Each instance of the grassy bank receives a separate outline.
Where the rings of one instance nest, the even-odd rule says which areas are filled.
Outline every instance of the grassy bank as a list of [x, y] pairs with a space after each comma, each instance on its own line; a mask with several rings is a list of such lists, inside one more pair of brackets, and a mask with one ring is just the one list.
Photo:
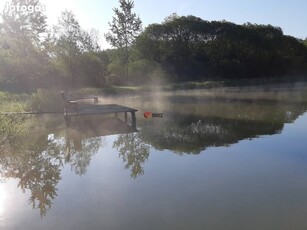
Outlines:
[[29, 106], [29, 95], [24, 93], [22, 94], [13, 93], [0, 91], [0, 111], [3, 112], [9, 111], [10, 112], [21, 112], [26, 111]]
[[59, 111], [63, 111], [63, 105], [62, 100], [60, 94], [57, 90], [53, 91], [45, 89], [38, 89], [37, 91], [30, 93], [23, 93], [19, 94], [10, 92], [0, 91], [0, 112], [46, 112], [53, 111], [51, 112]]

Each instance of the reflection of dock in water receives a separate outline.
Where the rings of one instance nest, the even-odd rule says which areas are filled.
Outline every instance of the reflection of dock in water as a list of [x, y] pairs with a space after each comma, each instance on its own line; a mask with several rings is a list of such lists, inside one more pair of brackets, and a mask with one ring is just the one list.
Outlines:
[[89, 118], [81, 117], [70, 122], [70, 126], [66, 128], [67, 134], [68, 139], [75, 138], [80, 138], [84, 139], [94, 137], [98, 137], [111, 135], [131, 133], [139, 131], [136, 128], [121, 120], [117, 117], [108, 117], [92, 116]]
[[110, 117], [92, 116], [87, 119], [84, 117], [79, 117], [71, 121], [70, 125], [66, 129], [66, 162], [70, 161], [71, 154], [74, 154], [74, 152], [82, 152], [84, 142], [96, 140], [101, 139], [101, 137], [106, 136], [113, 135], [126, 134], [138, 132], [136, 128], [130, 125], [116, 117]]

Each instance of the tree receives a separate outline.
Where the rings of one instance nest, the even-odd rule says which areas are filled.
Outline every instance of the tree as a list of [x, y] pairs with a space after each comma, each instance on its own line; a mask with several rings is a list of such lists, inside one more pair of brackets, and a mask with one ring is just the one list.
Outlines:
[[[1, 15], [2, 17], [2, 22], [1, 26], [2, 30], [6, 32], [10, 37], [16, 39], [20, 43], [21, 49], [23, 44], [22, 44], [25, 40], [31, 40], [32, 43], [39, 46], [42, 40], [42, 36], [46, 31], [47, 24], [46, 23], [47, 18], [45, 14], [41, 11], [37, 10], [33, 11], [25, 10], [6, 11], [4, 9]], [[12, 0], [11, 5], [16, 7], [21, 6], [26, 6], [29, 8], [31, 6], [43, 8], [41, 5], [39, 0]]]
[[[1, 61], [0, 68], [1, 82], [7, 85], [8, 84], [17, 86], [23, 89], [27, 89], [44, 84], [48, 69], [46, 68], [49, 65], [48, 56], [44, 51], [43, 44], [47, 26], [46, 21], [46, 17], [42, 11], [6, 11], [4, 9], [1, 15], [2, 21], [0, 24], [0, 45], [2, 49], [0, 51], [0, 57]], [[39, 0], [12, 0], [11, 5], [17, 7], [18, 5], [29, 6], [40, 6], [41, 8]]]
[[[81, 29], [79, 23], [72, 12], [68, 11], [64, 11], [61, 16], [58, 22], [57, 26], [54, 27], [54, 32], [55, 54], [57, 66], [62, 70], [66, 76], [66, 88], [68, 85], [75, 86], [77, 82], [85, 81], [89, 77], [88, 73], [84, 72], [85, 69], [83, 68], [85, 61], [84, 56], [90, 56], [86, 54], [94, 54], [101, 50], [100, 49], [97, 39], [94, 41], [89, 33]], [[93, 58], [94, 62], [98, 61], [99, 62], [98, 58]], [[96, 73], [98, 74], [104, 71], [97, 70]], [[102, 67], [98, 62], [98, 66]], [[92, 61], [89, 58], [88, 61]]]
[[209, 22], [193, 16], [180, 17], [176, 14], [172, 14], [164, 20], [163, 24], [155, 24], [149, 25], [141, 35], [137, 38], [137, 46], [143, 58], [159, 63], [171, 76], [176, 76], [179, 81], [190, 79], [204, 69], [207, 70], [207, 61], [206, 54], [203, 49], [203, 46], [213, 40], [216, 36], [211, 32], [212, 28]]
[[128, 78], [129, 51], [129, 47], [132, 45], [136, 38], [142, 30], [142, 23], [140, 18], [135, 13], [131, 13], [134, 6], [134, 2], [130, 0], [119, 0], [120, 5], [120, 9], [117, 8], [113, 9], [115, 15], [111, 23], [109, 23], [110, 28], [110, 32], [105, 35], [106, 40], [114, 47], [119, 48], [124, 50], [124, 60], [123, 62], [126, 67], [126, 77]]

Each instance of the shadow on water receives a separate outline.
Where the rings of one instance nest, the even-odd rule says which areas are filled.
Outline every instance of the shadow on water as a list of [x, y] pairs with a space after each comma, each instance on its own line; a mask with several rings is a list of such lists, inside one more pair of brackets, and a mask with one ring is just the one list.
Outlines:
[[167, 97], [162, 106], [150, 108], [164, 113], [163, 119], [145, 119], [141, 113], [150, 109], [147, 102], [141, 101], [142, 105], [137, 107], [140, 112], [138, 116], [138, 130], [115, 118], [76, 120], [69, 128], [64, 125], [63, 116], [42, 118], [32, 117], [27, 119], [23, 117], [7, 117], [1, 116], [0, 128], [1, 132], [0, 141], [0, 174], [2, 178], [17, 179], [19, 188], [23, 191], [30, 191], [29, 203], [40, 212], [41, 217], [45, 216], [52, 206], [52, 200], [57, 197], [57, 186], [61, 178], [61, 173], [65, 165], [70, 166], [72, 171], [77, 175], [84, 175], [89, 167], [93, 156], [107, 144], [105, 136], [116, 135], [111, 147], [117, 150], [125, 168], [129, 170], [132, 178], [136, 178], [144, 174], [143, 164], [148, 160], [151, 150], [168, 150], [179, 155], [188, 154], [200, 154], [209, 147], [228, 146], [245, 139], [249, 139], [265, 135], [271, 135], [279, 133], [283, 130], [284, 124], [293, 122], [307, 110], [306, 102], [293, 99], [294, 103], [287, 102], [283, 100], [266, 103], [262, 100], [259, 104], [255, 98], [251, 101], [233, 100], [204, 100], [199, 96], [186, 96], [184, 100], [176, 95]]

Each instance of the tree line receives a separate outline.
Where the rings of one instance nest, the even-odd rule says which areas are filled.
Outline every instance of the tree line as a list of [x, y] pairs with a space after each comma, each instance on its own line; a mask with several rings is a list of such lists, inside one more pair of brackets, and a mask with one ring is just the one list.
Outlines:
[[[145, 84], [154, 81], [166, 80], [171, 82], [200, 81], [211, 79], [255, 78], [276, 77], [292, 74], [301, 74], [307, 72], [307, 40], [300, 40], [293, 37], [284, 35], [281, 28], [268, 25], [260, 25], [248, 23], [240, 25], [225, 21], [207, 21], [194, 16], [179, 16], [175, 14], [168, 16], [163, 22], [149, 25], [143, 31], [141, 19], [133, 12], [134, 2], [130, 0], [119, 0], [119, 8], [115, 8], [113, 20], [109, 23], [111, 32], [105, 34], [105, 38], [115, 48], [102, 50], [99, 44], [99, 35], [97, 31], [93, 30], [89, 32], [82, 29], [75, 15], [69, 11], [62, 12], [56, 25], [51, 28], [47, 26], [47, 17], [42, 11], [4, 11], [1, 15], [2, 20], [0, 24], [0, 88], [5, 89], [15, 89], [30, 90], [47, 87], [101, 87], [111, 84]], [[39, 6], [40, 0], [11, 0], [11, 4]]]
[[306, 72], [307, 49], [303, 42], [293, 37], [284, 35], [281, 28], [268, 25], [260, 25], [248, 23], [240, 25], [225, 21], [206, 21], [200, 18], [192, 16], [184, 16], [180, 17], [175, 14], [168, 17], [163, 23], [149, 25], [140, 36], [137, 43], [138, 49], [144, 58], [157, 62], [170, 74], [180, 81], [195, 80], [203, 80], [207, 78], [253, 78], [273, 76], [281, 76], [287, 74], [300, 74]]

